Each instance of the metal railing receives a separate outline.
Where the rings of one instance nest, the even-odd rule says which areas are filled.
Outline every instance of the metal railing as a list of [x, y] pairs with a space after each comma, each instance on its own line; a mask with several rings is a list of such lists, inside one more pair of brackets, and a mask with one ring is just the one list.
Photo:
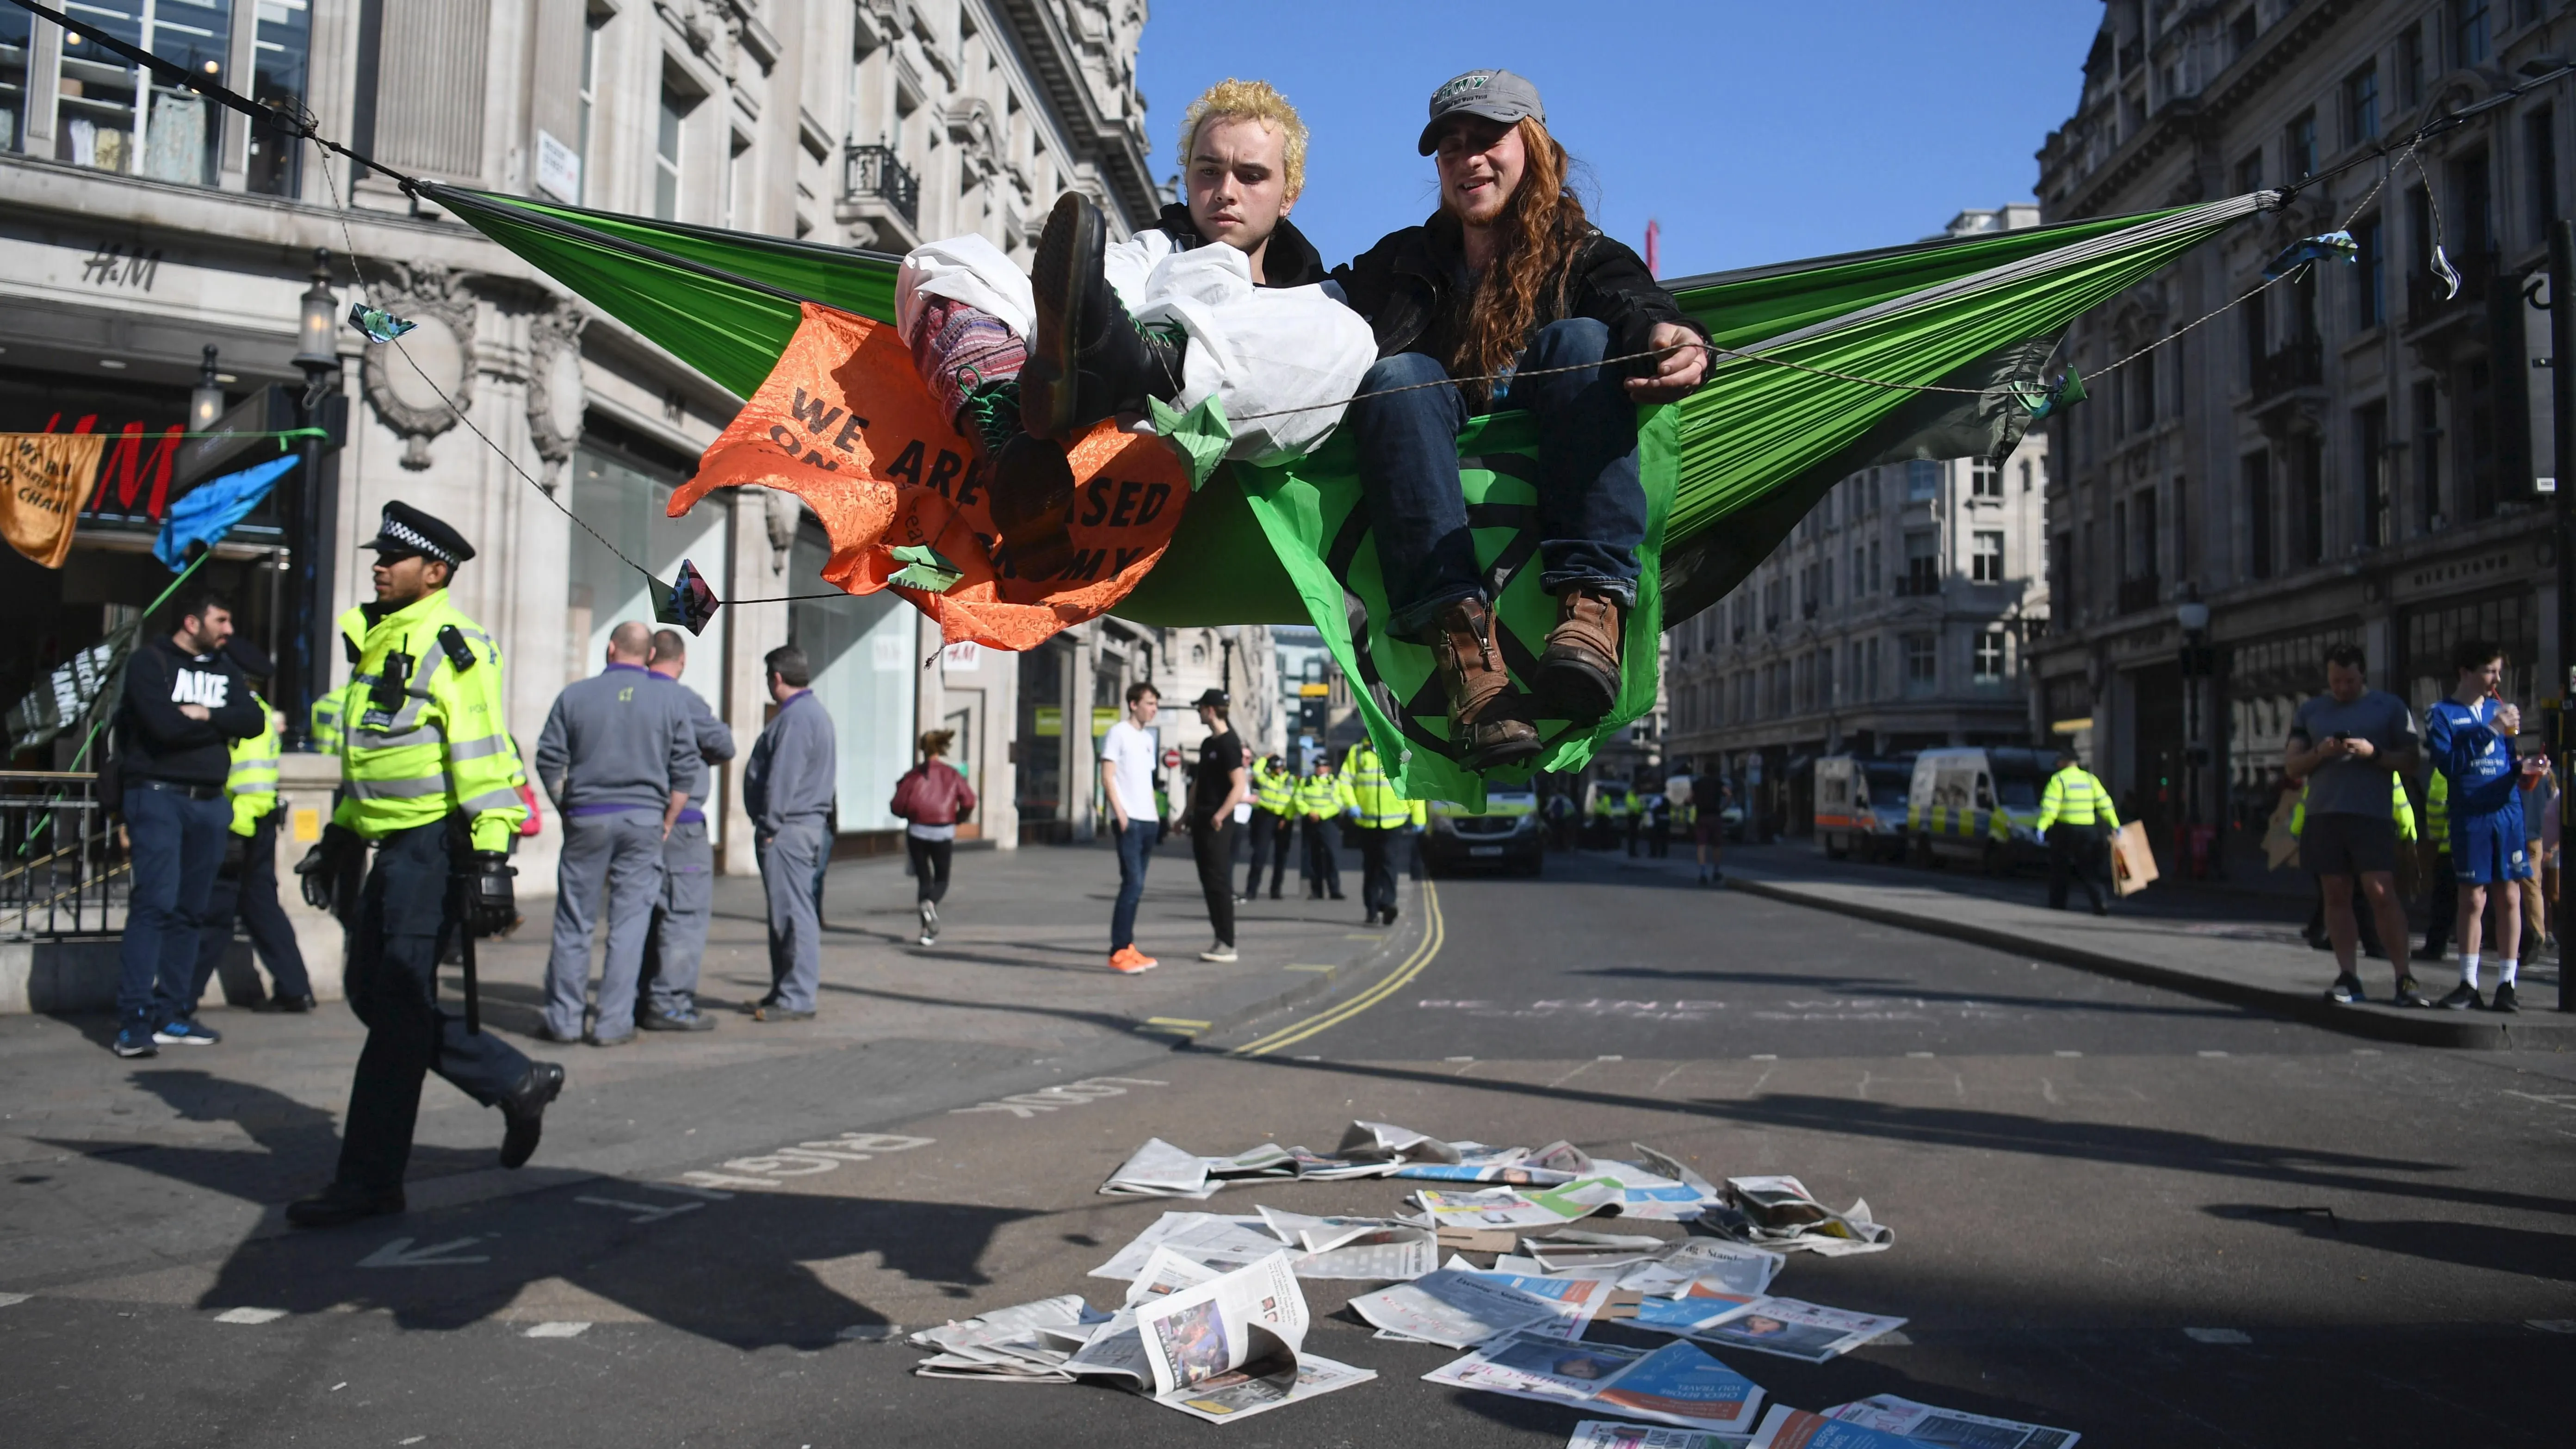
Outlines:
[[111, 934], [121, 929], [130, 888], [130, 865], [99, 797], [95, 773], [0, 771], [0, 938], [24, 940]]
[[2257, 400], [2268, 399], [2299, 388], [2318, 386], [2322, 381], [2322, 345], [2319, 339], [2309, 338], [2291, 342], [2257, 360], [2254, 370], [2253, 391]]
[[892, 148], [877, 144], [854, 144], [846, 147], [844, 193], [847, 197], [883, 199], [909, 226], [918, 226], [919, 186], [917, 176], [898, 159]]

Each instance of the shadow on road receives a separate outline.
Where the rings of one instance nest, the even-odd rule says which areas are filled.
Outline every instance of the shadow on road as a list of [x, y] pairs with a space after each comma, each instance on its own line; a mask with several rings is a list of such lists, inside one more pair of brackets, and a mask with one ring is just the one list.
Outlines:
[[2460, 1266], [2576, 1283], [2576, 1236], [2472, 1223], [2413, 1220], [2365, 1220], [2335, 1217], [2330, 1212], [2254, 1204], [2215, 1204], [2201, 1210], [2212, 1217], [2297, 1230], [2307, 1238]]

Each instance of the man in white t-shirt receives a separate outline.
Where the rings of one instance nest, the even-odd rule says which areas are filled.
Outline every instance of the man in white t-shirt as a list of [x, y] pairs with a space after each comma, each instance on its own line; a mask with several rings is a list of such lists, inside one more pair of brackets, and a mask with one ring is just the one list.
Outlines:
[[1136, 950], [1133, 940], [1135, 915], [1141, 898], [1147, 865], [1159, 834], [1161, 817], [1153, 789], [1153, 772], [1159, 746], [1150, 728], [1159, 710], [1159, 695], [1152, 685], [1139, 682], [1126, 692], [1126, 718], [1111, 726], [1102, 743], [1100, 759], [1105, 792], [1112, 817], [1121, 881], [1112, 921], [1109, 966], [1125, 975], [1152, 969], [1158, 962]]

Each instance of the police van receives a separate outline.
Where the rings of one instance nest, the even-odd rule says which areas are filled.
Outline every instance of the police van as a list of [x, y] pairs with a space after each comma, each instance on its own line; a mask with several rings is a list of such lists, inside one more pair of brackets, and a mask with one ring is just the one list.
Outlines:
[[1865, 859], [1894, 859], [1904, 854], [1914, 757], [1875, 758], [1833, 754], [1816, 760], [1814, 767], [1814, 831], [1829, 858], [1840, 860], [1856, 853]]
[[2044, 864], [2047, 850], [2035, 827], [2041, 793], [2054, 759], [2047, 753], [2025, 748], [1974, 747], [1927, 750], [1916, 756], [1904, 815], [1908, 858], [1915, 864], [1928, 866], [1955, 861], [1973, 863], [1994, 874], [2005, 874], [2021, 864]]
[[1535, 790], [1488, 789], [1486, 809], [1479, 813], [1462, 805], [1436, 800], [1427, 802], [1425, 831], [1422, 837], [1425, 867], [1432, 875], [1451, 874], [1465, 868], [1492, 867], [1535, 878], [1544, 870], [1544, 837]]

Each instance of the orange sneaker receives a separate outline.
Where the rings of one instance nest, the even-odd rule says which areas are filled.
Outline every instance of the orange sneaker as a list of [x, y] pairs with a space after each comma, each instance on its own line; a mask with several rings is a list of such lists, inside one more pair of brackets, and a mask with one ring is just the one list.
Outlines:
[[1155, 967], [1160, 964], [1156, 959], [1145, 956], [1130, 944], [1112, 953], [1109, 959], [1110, 968], [1124, 974], [1137, 974]]

